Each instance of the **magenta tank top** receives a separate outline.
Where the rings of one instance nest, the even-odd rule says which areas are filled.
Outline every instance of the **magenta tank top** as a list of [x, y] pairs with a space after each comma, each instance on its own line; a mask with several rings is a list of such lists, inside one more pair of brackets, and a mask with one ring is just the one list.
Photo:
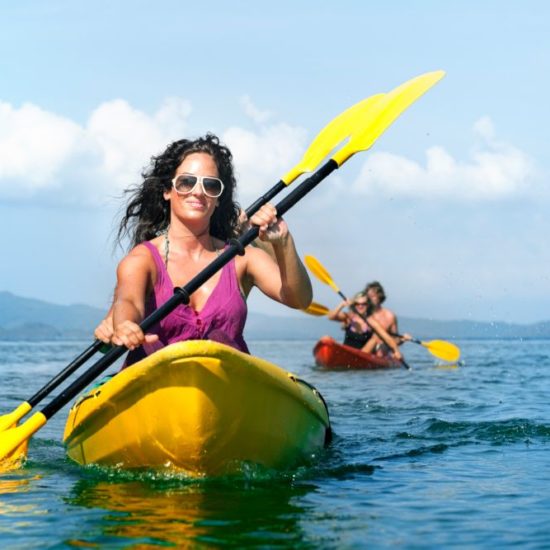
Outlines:
[[[247, 306], [240, 289], [235, 266], [234, 258], [223, 267], [219, 281], [204, 305], [202, 310], [198, 312], [188, 305], [181, 305], [153, 327], [148, 333], [159, 334], [159, 341], [153, 344], [146, 344], [129, 353], [124, 366], [128, 366], [167, 345], [186, 340], [200, 340], [211, 339], [230, 345], [243, 352], [249, 353], [243, 334], [247, 313]], [[157, 272], [157, 278], [153, 291], [146, 301], [145, 313], [146, 317], [174, 295], [174, 287], [163, 260], [154, 244], [147, 241], [140, 244], [147, 246], [153, 257]]]

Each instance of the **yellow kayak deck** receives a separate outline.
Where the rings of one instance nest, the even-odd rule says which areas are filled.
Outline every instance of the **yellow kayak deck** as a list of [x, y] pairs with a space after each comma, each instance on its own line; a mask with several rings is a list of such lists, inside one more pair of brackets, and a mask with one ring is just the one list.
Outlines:
[[68, 456], [80, 464], [95, 464], [125, 468], [150, 468], [182, 471], [193, 477], [223, 475], [239, 471], [245, 463], [276, 469], [293, 467], [322, 449], [330, 435], [330, 421], [324, 400], [314, 388], [273, 364], [216, 342], [204, 340], [183, 342], [171, 345], [120, 372], [102, 385], [91, 390], [77, 401], [70, 411], [65, 428], [64, 441]]

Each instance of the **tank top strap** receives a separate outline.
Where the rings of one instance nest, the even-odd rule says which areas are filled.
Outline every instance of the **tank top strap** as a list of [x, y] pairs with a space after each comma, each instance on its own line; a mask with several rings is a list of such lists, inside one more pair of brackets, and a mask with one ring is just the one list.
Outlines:
[[[162, 288], [167, 285], [167, 281], [169, 283], [169, 279], [165, 264], [156, 246], [150, 241], [145, 241], [140, 244], [145, 246], [151, 253], [157, 272], [157, 279], [155, 285], [156, 288]], [[171, 284], [169, 284], [171, 290]]]

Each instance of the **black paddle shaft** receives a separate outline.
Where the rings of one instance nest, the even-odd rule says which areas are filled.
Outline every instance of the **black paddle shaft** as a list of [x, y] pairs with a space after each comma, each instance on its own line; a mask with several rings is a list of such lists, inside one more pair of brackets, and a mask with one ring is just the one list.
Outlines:
[[254, 214], [265, 204], [275, 196], [287, 186], [282, 180], [281, 180], [267, 192], [259, 198], [251, 205], [245, 211], [247, 218], [250, 218]]
[[101, 350], [105, 344], [99, 340], [95, 340], [87, 349], [78, 356], [58, 374], [36, 393], [27, 401], [33, 408], [37, 404], [54, 389], [58, 386], [82, 365], [90, 359], [96, 352]]
[[[417, 344], [423, 345], [422, 341], [421, 341], [418, 339], [412, 338], [408, 341], [410, 341]], [[404, 339], [403, 338], [405, 337], [402, 335], [397, 333], [391, 332], [390, 334], [393, 336]]]
[[[143, 320], [140, 327], [145, 333], [180, 305], [189, 303], [190, 295], [200, 287], [235, 256], [244, 254], [245, 247], [257, 238], [259, 233], [259, 228], [255, 225], [237, 239], [232, 239], [229, 246], [221, 254], [184, 286], [176, 288], [172, 297], [155, 311]], [[128, 349], [123, 346], [115, 346], [41, 410], [42, 414], [49, 419], [125, 353]], [[286, 212], [338, 167], [338, 163], [331, 159], [291, 192], [276, 205], [277, 213], [279, 217], [283, 216]]]

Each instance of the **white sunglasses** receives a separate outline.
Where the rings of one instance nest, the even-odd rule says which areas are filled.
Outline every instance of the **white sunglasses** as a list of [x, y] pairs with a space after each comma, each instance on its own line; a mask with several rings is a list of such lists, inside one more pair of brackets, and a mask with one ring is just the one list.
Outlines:
[[224, 187], [222, 180], [218, 178], [205, 176], [200, 176], [188, 174], [182, 174], [172, 178], [172, 183], [173, 187], [178, 194], [183, 195], [191, 193], [195, 188], [197, 184], [200, 184], [203, 192], [207, 197], [216, 198], [222, 194]]

